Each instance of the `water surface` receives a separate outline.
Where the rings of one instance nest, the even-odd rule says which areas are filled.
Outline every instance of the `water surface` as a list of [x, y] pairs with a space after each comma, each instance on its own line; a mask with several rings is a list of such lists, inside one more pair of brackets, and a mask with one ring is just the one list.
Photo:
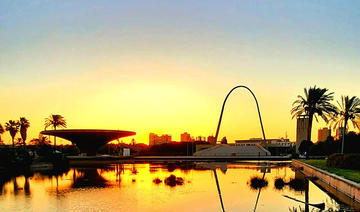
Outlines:
[[[0, 211], [132, 211], [169, 212], [192, 211], [214, 212], [222, 211], [221, 200], [226, 211], [280, 211], [306, 210], [304, 204], [285, 197], [285, 195], [305, 202], [305, 194], [309, 194], [309, 203], [325, 203], [326, 210], [338, 210], [347, 206], [337, 202], [311, 182], [305, 181], [286, 164], [246, 163], [221, 163], [157, 164], [143, 163], [141, 164], [111, 164], [95, 167], [89, 167], [73, 168], [58, 175], [51, 173], [35, 173], [30, 176], [22, 176], [0, 181]], [[318, 211], [315, 207], [309, 207], [310, 211]], [[275, 179], [286, 184], [275, 184]], [[216, 176], [218, 180], [216, 184]]]

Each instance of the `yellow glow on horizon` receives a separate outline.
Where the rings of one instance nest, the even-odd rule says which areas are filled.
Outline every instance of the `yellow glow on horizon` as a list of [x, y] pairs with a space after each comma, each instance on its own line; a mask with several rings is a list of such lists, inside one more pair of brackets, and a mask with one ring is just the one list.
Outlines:
[[[215, 135], [216, 129], [221, 107], [226, 94], [233, 86], [242, 84], [250, 87], [258, 98], [267, 138], [274, 138], [285, 137], [286, 132], [291, 141], [295, 141], [296, 120], [291, 120], [290, 111], [292, 102], [296, 99], [296, 95], [302, 94], [302, 87], [294, 86], [284, 89], [280, 86], [264, 84], [247, 79], [234, 79], [227, 77], [220, 77], [211, 68], [194, 65], [172, 64], [167, 63], [155, 64], [148, 61], [141, 64], [110, 64], [101, 68], [97, 71], [89, 72], [85, 75], [81, 74], [34, 83], [29, 82], [21, 86], [10, 86], [4, 89], [0, 96], [3, 101], [0, 113], [0, 122], [3, 126], [9, 119], [17, 119], [21, 116], [28, 118], [31, 125], [28, 131], [28, 141], [38, 137], [38, 133], [44, 129], [44, 119], [51, 114], [60, 114], [64, 116], [70, 129], [108, 129], [136, 131], [136, 136], [120, 139], [128, 143], [134, 138], [137, 143], [148, 143], [149, 132], [160, 134], [171, 134], [174, 141], [180, 141], [180, 133], [187, 132], [194, 136], [204, 136]], [[239, 89], [230, 96], [227, 103], [219, 135], [219, 140], [225, 135], [230, 143], [237, 139], [246, 139], [254, 137], [262, 137], [261, 130], [254, 101], [251, 95], [245, 90]], [[326, 125], [322, 120], [319, 124], [314, 120], [312, 138], [316, 141], [318, 128]], [[5, 143], [10, 144], [12, 140], [6, 131], [2, 136]], [[59, 144], [70, 144], [66, 141], [59, 141]]]

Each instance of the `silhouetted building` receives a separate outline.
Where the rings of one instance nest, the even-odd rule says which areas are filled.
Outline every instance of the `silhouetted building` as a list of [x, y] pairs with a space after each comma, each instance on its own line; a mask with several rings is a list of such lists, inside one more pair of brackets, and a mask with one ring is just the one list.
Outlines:
[[215, 145], [216, 144], [216, 140], [214, 136], [209, 136], [208, 135], [207, 140], [210, 144]]
[[225, 137], [224, 136], [221, 140], [221, 144], [227, 144], [227, 138]]
[[191, 138], [190, 134], [186, 132], [185, 131], [182, 135], [181, 133], [181, 137], [180, 141], [183, 142], [191, 142], [192, 139]]
[[157, 145], [165, 143], [170, 143], [171, 141], [171, 135], [163, 134], [165, 135], [160, 135], [160, 136], [154, 133], [150, 133], [149, 136], [149, 144], [150, 146], [155, 145]]
[[201, 136], [198, 136], [196, 139], [196, 141], [201, 142], [206, 142], [206, 141], [205, 137]]
[[260, 145], [254, 142], [250, 142], [252, 143], [231, 144], [223, 144], [214, 146], [212, 145], [207, 145], [211, 147], [210, 148], [204, 149], [199, 149], [195, 154], [194, 152], [194, 156], [211, 156], [215, 158], [218, 157], [224, 157], [249, 156], [258, 156], [256, 157], [265, 156], [270, 156], [271, 154], [270, 152]]
[[262, 138], [251, 138], [248, 140], [235, 140], [235, 144], [260, 144], [264, 141], [263, 140]]
[[262, 138], [251, 138], [248, 140], [235, 140], [235, 143], [238, 144], [257, 144], [262, 145], [268, 147], [293, 147], [295, 144], [296, 143], [290, 142], [290, 140], [286, 138], [270, 139], [266, 139], [266, 143]]
[[318, 130], [318, 142], [327, 140], [328, 136], [331, 136], [331, 130], [329, 128], [325, 127], [323, 128]]
[[297, 122], [296, 139], [296, 152], [299, 153], [298, 149], [302, 141], [307, 140], [308, 135], [309, 117], [308, 115], [298, 115], [297, 118]]

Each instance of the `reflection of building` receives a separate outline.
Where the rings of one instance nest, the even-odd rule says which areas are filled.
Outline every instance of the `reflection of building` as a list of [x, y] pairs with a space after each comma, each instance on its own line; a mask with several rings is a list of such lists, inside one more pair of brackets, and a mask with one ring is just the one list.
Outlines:
[[[335, 140], [341, 140], [343, 134], [343, 130], [344, 128], [343, 127], [339, 127], [338, 129], [337, 127], [335, 138]], [[347, 129], [345, 132], [346, 135], [347, 131]]]
[[216, 143], [216, 140], [214, 136], [208, 136], [207, 138], [207, 142], [208, 142], [213, 145], [217, 144]]
[[299, 152], [298, 149], [302, 141], [307, 140], [308, 135], [309, 117], [308, 115], [298, 115], [297, 118], [297, 122], [296, 139], [296, 150], [297, 154]]
[[156, 134], [152, 133], [150, 133], [149, 136], [149, 144], [150, 146], [155, 145], [157, 145], [165, 143], [170, 143], [171, 141], [171, 135], [169, 135], [165, 134], [160, 136]]
[[183, 142], [191, 142], [191, 137], [189, 133], [185, 132], [182, 134], [181, 134], [180, 138], [181, 137], [180, 141]]
[[325, 127], [323, 128], [318, 130], [318, 142], [327, 140], [328, 136], [331, 136], [331, 130], [329, 128]]

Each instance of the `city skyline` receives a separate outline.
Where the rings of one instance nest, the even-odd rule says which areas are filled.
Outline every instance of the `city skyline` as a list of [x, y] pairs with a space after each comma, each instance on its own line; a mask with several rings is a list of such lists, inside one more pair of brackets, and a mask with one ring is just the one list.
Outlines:
[[[326, 5], [312, 2], [285, 2], [231, 1], [226, 4], [212, 1], [205, 4], [201, 2], [127, 1], [108, 4], [101, 2], [25, 2], [18, 4], [3, 0], [0, 4], [0, 39], [0, 97], [2, 104], [0, 112], [0, 124], [25, 117], [32, 123], [28, 131], [28, 139], [37, 138], [39, 132], [44, 129], [44, 120], [51, 114], [60, 114], [64, 116], [70, 129], [117, 129], [135, 131], [137, 135], [123, 140], [128, 143], [133, 139], [146, 143], [150, 132], [158, 134], [168, 133], [176, 135], [188, 130], [190, 134], [205, 135], [215, 134], [222, 102], [229, 90], [236, 85], [246, 85], [253, 90], [260, 104], [266, 135], [273, 138], [282, 137], [286, 134], [294, 142], [296, 134], [296, 120], [291, 119], [290, 111], [292, 103], [305, 87], [316, 86], [335, 92], [335, 100], [340, 100], [340, 96], [344, 94], [359, 96], [360, 90], [357, 80], [360, 76], [359, 67], [360, 19], [358, 11], [359, 2], [328, 1]], [[246, 91], [239, 90], [232, 95], [227, 104], [219, 137], [226, 136], [231, 143], [235, 140], [262, 136], [253, 99]], [[326, 126], [323, 121], [314, 121], [312, 140], [316, 141], [318, 128]], [[6, 143], [12, 143], [7, 131], [1, 136]]]

